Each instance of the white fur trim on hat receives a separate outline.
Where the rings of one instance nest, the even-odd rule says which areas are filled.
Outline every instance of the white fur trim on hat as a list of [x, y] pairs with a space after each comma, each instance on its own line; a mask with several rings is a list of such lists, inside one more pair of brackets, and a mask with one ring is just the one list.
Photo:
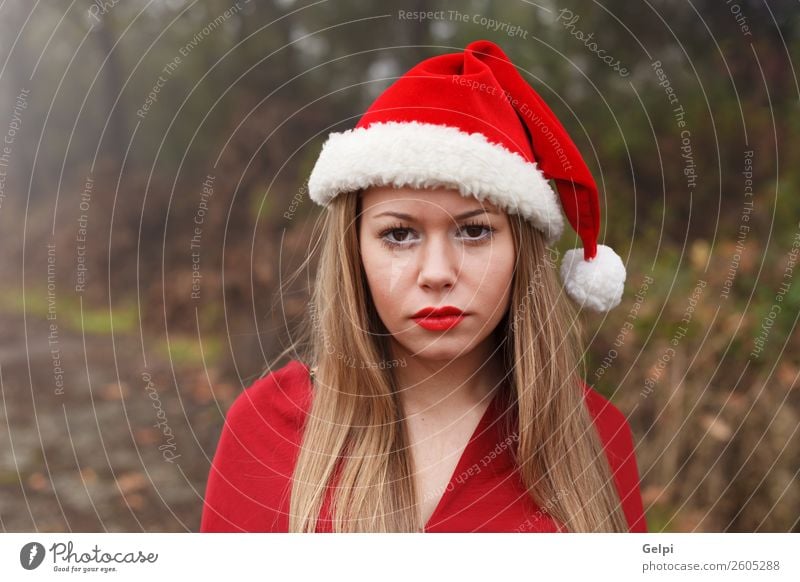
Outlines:
[[584, 248], [568, 250], [564, 255], [561, 266], [561, 277], [568, 295], [581, 306], [600, 312], [610, 311], [620, 303], [623, 292], [626, 275], [626, 269], [621, 259], [610, 247], [598, 244], [596, 256], [590, 261], [584, 261]]
[[521, 215], [543, 232], [548, 245], [553, 245], [563, 233], [564, 221], [558, 197], [537, 165], [499, 144], [492, 143], [481, 133], [467, 133], [455, 127], [411, 121], [407, 122], [379, 122], [366, 127], [330, 134], [310, 175], [308, 185], [311, 199], [324, 207], [339, 193], [357, 190], [371, 186], [392, 185], [396, 187], [432, 188], [447, 187], [459, 190], [462, 195], [488, 201], [510, 212]]

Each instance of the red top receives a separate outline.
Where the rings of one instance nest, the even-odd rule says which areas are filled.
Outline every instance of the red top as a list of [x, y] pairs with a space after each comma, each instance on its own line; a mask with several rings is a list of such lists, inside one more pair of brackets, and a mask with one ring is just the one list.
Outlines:
[[[308, 368], [298, 360], [291, 360], [288, 364], [259, 380], [237, 397], [228, 413], [209, 474], [200, 528], [201, 532], [287, 532], [291, 477], [301, 441], [303, 422], [311, 403], [312, 391]], [[483, 416], [463, 452], [446, 489], [425, 528], [424, 532], [556, 532], [556, 526], [550, 517], [532, 501], [525, 491], [511, 455], [512, 440], [501, 433], [499, 400], [495, 397]], [[603, 443], [631, 532], [647, 532], [631, 430], [624, 415], [598, 392], [584, 384], [585, 399]], [[331, 532], [328, 498], [317, 526], [317, 532]]]

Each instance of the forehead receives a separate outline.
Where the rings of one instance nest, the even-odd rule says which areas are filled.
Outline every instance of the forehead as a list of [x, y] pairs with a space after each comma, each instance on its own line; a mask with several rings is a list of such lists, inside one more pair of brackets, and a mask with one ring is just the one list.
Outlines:
[[373, 186], [359, 193], [362, 203], [362, 211], [366, 217], [374, 217], [385, 212], [394, 212], [410, 214], [422, 219], [433, 214], [443, 214], [454, 216], [473, 210], [483, 210], [490, 213], [503, 214], [502, 209], [487, 200], [480, 200], [471, 195], [462, 195], [458, 189], [444, 188], [418, 189], [407, 187], [398, 188], [391, 186]]

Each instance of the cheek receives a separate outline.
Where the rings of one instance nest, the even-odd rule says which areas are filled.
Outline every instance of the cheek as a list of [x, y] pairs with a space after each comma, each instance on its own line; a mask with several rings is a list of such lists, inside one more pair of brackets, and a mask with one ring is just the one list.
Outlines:
[[402, 279], [407, 259], [395, 255], [388, 251], [378, 241], [365, 241], [360, 245], [362, 262], [373, 301], [383, 320], [392, 318], [392, 310], [400, 307], [398, 298], [404, 295], [402, 290], [403, 284]]
[[470, 293], [484, 312], [488, 317], [490, 311], [495, 311], [495, 306], [500, 306], [502, 311], [506, 308], [510, 300], [511, 284], [515, 268], [516, 258], [513, 251], [513, 245], [512, 242], [496, 244], [485, 254], [478, 254], [465, 263], [463, 274], [467, 275], [469, 281]]

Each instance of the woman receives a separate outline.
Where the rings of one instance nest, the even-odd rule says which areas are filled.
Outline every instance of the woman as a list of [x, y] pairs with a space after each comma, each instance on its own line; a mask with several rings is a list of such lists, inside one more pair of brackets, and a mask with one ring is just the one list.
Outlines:
[[353, 130], [329, 135], [309, 180], [309, 196], [327, 209], [320, 241], [321, 255], [304, 337], [284, 353], [300, 354], [244, 391], [230, 408], [209, 476], [201, 531], [379, 532], [646, 531], [631, 431], [623, 414], [580, 378], [581, 334], [574, 310], [561, 291], [549, 248], [562, 234], [562, 209], [584, 242], [584, 249], [567, 251], [560, 267], [568, 295], [582, 306], [605, 312], [620, 302], [625, 273], [621, 260], [609, 247], [598, 245], [599, 207], [595, 182], [565, 130], [496, 44], [477, 40], [461, 53], [433, 57], [411, 69], [376, 100]]

